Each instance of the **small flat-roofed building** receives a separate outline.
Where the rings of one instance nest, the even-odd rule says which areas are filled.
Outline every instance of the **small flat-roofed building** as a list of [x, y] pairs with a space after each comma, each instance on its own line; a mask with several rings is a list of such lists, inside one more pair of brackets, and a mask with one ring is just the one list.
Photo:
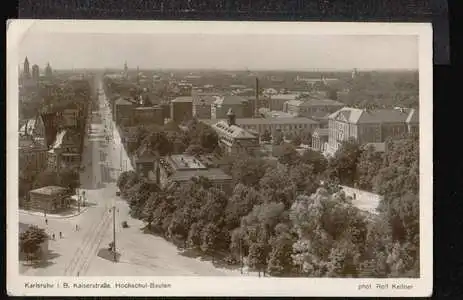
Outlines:
[[186, 183], [195, 178], [203, 177], [208, 179], [212, 184], [214, 186], [224, 191], [228, 192], [231, 190], [232, 178], [228, 175], [218, 168], [208, 168], [200, 159], [190, 155], [180, 154], [182, 155], [173, 155], [160, 158], [159, 163], [159, 182], [162, 187], [165, 187], [175, 183], [180, 184]]
[[42, 211], [46, 213], [51, 213], [59, 211], [65, 209], [69, 207], [71, 198], [71, 194], [70, 190], [63, 187], [55, 186], [46, 186], [30, 191], [29, 209], [33, 210], [37, 210]]

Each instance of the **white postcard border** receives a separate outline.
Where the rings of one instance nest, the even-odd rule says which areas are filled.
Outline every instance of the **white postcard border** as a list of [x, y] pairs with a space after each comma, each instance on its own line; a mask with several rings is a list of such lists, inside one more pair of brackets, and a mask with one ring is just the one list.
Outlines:
[[[123, 295], [138, 296], [234, 296], [368, 296], [383, 297], [406, 296], [430, 296], [432, 292], [433, 275], [433, 131], [432, 28], [430, 24], [406, 23], [313, 23], [291, 22], [225, 22], [173, 21], [127, 21], [63, 20], [10, 20], [7, 30], [7, 201], [7, 288], [9, 295], [52, 296], [76, 295], [83, 296], [119, 296]], [[191, 34], [299, 34], [322, 35], [415, 35], [419, 37], [420, 134], [420, 263], [421, 277], [417, 279], [342, 279], [320, 278], [261, 278], [239, 277], [94, 277], [37, 277], [23, 276], [19, 275], [18, 248], [18, 199], [17, 195], [18, 173], [18, 91], [18, 45], [24, 35], [38, 32], [138, 33]], [[72, 283], [105, 283], [111, 284], [113, 288], [73, 288]], [[148, 288], [116, 288], [115, 283], [148, 283]], [[412, 289], [377, 289], [376, 284], [412, 285]], [[29, 289], [24, 286], [28, 283], [50, 283], [54, 288]], [[163, 284], [171, 284], [170, 288], [149, 287], [150, 283]], [[371, 288], [359, 290], [361, 284], [371, 284]], [[66, 282], [71, 288], [63, 287]]]

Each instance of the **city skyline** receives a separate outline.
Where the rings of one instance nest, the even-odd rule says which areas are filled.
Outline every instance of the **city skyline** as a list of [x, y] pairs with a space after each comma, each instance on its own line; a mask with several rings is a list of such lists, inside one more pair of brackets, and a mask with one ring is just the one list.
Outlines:
[[260, 34], [222, 35], [178, 34], [174, 35], [160, 34], [100, 34], [78, 33], [27, 33], [19, 46], [20, 65], [27, 55], [31, 65], [36, 64], [43, 68], [49, 62], [54, 69], [100, 69], [105, 68], [122, 69], [126, 60], [130, 70], [138, 66], [142, 69], [199, 69], [268, 71], [272, 70], [301, 71], [336, 71], [356, 69], [361, 70], [418, 70], [418, 40], [416, 36], [396, 35], [385, 36], [381, 35], [333, 35], [329, 36], [313, 35], [280, 35]]

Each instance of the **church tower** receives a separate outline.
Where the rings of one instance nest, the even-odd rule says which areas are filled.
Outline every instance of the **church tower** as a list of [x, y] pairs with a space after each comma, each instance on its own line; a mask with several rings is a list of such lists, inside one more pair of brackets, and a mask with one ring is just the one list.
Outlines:
[[125, 61], [124, 66], [123, 76], [127, 79], [128, 77], [128, 70], [127, 61]]
[[47, 65], [45, 69], [45, 75], [47, 78], [51, 78], [53, 74], [52, 71], [52, 67], [51, 69], [50, 63], [47, 63]]
[[31, 76], [30, 69], [30, 65], [27, 57], [26, 57], [24, 62], [23, 69], [23, 74], [24, 78], [25, 78], [29, 79]]

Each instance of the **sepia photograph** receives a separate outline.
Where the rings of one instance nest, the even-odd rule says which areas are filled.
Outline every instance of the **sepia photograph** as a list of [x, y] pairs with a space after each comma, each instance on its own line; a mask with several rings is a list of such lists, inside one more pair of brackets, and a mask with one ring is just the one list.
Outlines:
[[14, 20], [8, 27], [8, 153], [8, 291], [25, 295], [56, 295], [70, 291], [92, 295], [120, 294], [123, 288], [134, 295], [239, 295], [289, 295], [364, 296], [430, 295], [432, 288], [432, 32], [430, 24], [360, 24], [255, 22], [187, 22]]

